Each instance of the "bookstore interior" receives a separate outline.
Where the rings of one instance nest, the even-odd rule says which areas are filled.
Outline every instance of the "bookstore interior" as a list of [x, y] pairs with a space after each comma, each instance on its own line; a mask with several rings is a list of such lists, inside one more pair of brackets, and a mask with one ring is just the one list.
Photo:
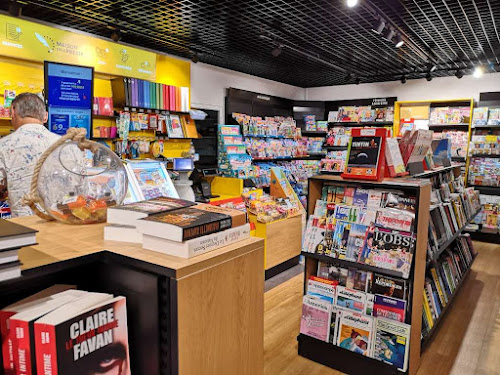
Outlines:
[[0, 375], [84, 375], [99, 374], [138, 375], [425, 374], [500, 374], [498, 351], [500, 308], [500, 110], [500, 3], [487, 1], [438, 2], [353, 0], [286, 2], [222, 2], [28, 1], [0, 1]]

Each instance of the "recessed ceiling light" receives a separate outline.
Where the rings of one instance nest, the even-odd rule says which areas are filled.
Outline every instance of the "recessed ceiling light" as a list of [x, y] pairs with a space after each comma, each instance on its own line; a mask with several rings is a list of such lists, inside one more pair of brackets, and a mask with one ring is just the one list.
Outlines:
[[483, 67], [481, 66], [477, 66], [479, 67], [476, 67], [473, 73], [473, 75], [475, 78], [479, 78], [483, 75], [484, 71]]
[[347, 3], [347, 6], [351, 8], [356, 6], [358, 4], [358, 0], [347, 0], [346, 5]]

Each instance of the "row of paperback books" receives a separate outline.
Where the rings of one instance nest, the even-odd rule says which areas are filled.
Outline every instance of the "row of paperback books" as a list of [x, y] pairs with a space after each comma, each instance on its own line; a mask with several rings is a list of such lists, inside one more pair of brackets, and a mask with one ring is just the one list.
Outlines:
[[3, 369], [6, 375], [23, 375], [80, 374], [114, 374], [130, 375], [130, 369], [126, 301], [125, 297], [102, 293], [93, 293], [74, 289], [67, 285], [54, 285], [54, 286], [1, 309], [0, 314], [0, 331], [2, 346]]
[[21, 276], [21, 263], [19, 259], [19, 251], [22, 247], [34, 245], [36, 244], [36, 233], [37, 231], [20, 225], [4, 219], [0, 219], [0, 281], [12, 279]]
[[471, 265], [476, 254], [469, 234], [463, 234], [457, 238], [453, 246], [445, 251], [438, 260], [429, 268], [427, 276], [425, 280], [425, 287], [423, 293], [423, 307], [422, 318], [423, 322], [422, 327], [422, 337], [425, 337], [433, 327], [443, 310], [451, 301], [451, 297], [460, 284], [465, 273]]
[[475, 214], [480, 208], [479, 192], [471, 188], [465, 188], [463, 178], [461, 175], [455, 178], [453, 172], [449, 172], [437, 175], [433, 177], [433, 189], [431, 199], [429, 229], [428, 252], [431, 258], [440, 251], [440, 247], [454, 236], [457, 232], [462, 231]]
[[[407, 367], [410, 333], [410, 326], [404, 323], [406, 315], [407, 301], [394, 296], [407, 297], [407, 284], [405, 280], [392, 278], [353, 269], [342, 269], [331, 264], [319, 262], [318, 267], [318, 276], [310, 276], [307, 285], [307, 292], [304, 296], [300, 332], [304, 334], [354, 352], [386, 362], [395, 366], [405, 372]], [[346, 285], [358, 288], [353, 289]]]
[[220, 207], [208, 204], [197, 204], [187, 200], [165, 197], [159, 197], [148, 200], [109, 208], [107, 216], [108, 225], [104, 230], [104, 239], [109, 240], [142, 243], [143, 248], [179, 257], [190, 258], [245, 239], [250, 236], [250, 227], [247, 223], [246, 213], [239, 210]]
[[413, 257], [416, 237], [414, 233], [416, 196], [407, 196], [404, 192], [397, 190], [390, 190], [366, 189], [358, 187], [352, 187], [325, 185], [322, 191], [322, 200], [317, 200], [314, 212], [309, 218], [303, 239], [302, 250], [306, 252], [329, 256], [335, 258], [361, 263], [402, 273], [403, 277], [408, 278]]

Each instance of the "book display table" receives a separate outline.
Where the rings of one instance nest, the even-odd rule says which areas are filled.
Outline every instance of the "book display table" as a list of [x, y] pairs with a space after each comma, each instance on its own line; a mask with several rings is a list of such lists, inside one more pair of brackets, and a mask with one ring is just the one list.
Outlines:
[[129, 341], [131, 370], [133, 374], [163, 375], [234, 374], [263, 374], [263, 331], [264, 253], [263, 239], [251, 238], [190, 259], [183, 259], [142, 249], [141, 245], [103, 240], [103, 225], [73, 226], [44, 221], [33, 216], [12, 220], [17, 223], [38, 230], [37, 239], [38, 245], [21, 249], [19, 255], [23, 270], [21, 278], [0, 282], [0, 299], [2, 307], [55, 284], [71, 284], [85, 290], [125, 296], [127, 300]]

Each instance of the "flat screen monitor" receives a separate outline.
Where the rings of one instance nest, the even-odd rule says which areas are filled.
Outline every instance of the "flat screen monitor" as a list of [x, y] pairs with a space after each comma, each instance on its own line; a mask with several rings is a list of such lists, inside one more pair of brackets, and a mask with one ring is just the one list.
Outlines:
[[174, 158], [173, 161], [173, 170], [181, 172], [186, 171], [192, 171], [194, 168], [193, 160], [190, 158]]
[[46, 102], [48, 109], [48, 120], [49, 130], [57, 134], [64, 135], [70, 127], [85, 128], [89, 138], [91, 129], [91, 119], [93, 96], [93, 86], [94, 68], [50, 62], [46, 61], [44, 65]]

